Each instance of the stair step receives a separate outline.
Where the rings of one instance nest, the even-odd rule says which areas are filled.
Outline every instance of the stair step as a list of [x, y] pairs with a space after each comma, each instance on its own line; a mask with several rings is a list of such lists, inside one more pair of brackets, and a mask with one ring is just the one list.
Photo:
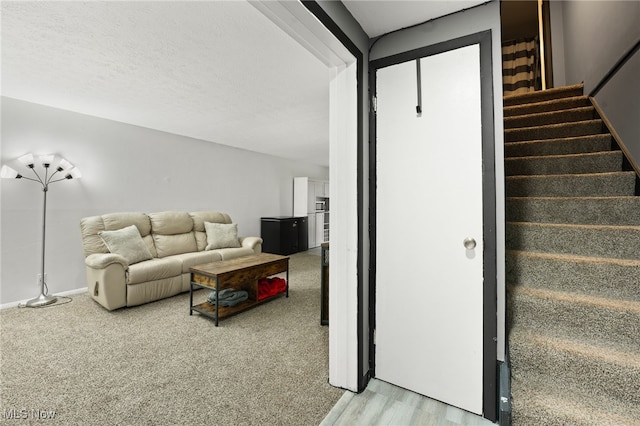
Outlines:
[[503, 97], [503, 106], [510, 106], [547, 101], [554, 99], [581, 96], [583, 95], [584, 88], [583, 84], [578, 84], [576, 85], [568, 86], [540, 91], [531, 92], [523, 94], [511, 95]]
[[640, 274], [640, 260], [601, 258], [563, 254], [555, 254], [510, 250], [506, 250], [506, 281], [523, 286], [597, 296], [636, 301], [640, 301], [640, 283], [637, 278]]
[[514, 129], [505, 129], [504, 134], [504, 138], [505, 142], [513, 142], [561, 138], [600, 134], [608, 132], [601, 119], [595, 119], [576, 122], [535, 126], [531, 127], [526, 127]]
[[564, 175], [523, 175], [506, 177], [506, 195], [512, 197], [561, 197], [580, 196], [584, 197], [607, 196], [633, 196], [635, 189], [635, 172], [610, 172], [608, 173], [572, 174]]
[[505, 266], [507, 289], [507, 358], [511, 367], [511, 420], [514, 425], [640, 425], [640, 254], [640, 197], [634, 196], [637, 178], [635, 172], [622, 171], [624, 158], [588, 96], [584, 96], [584, 86], [580, 84], [550, 90], [503, 97], [506, 211]]
[[622, 225], [640, 226], [640, 197], [508, 197], [506, 204], [506, 217], [508, 221], [522, 222], [582, 224]]
[[640, 302], [613, 299], [580, 294], [539, 289], [514, 285], [508, 285], [510, 303], [508, 315], [511, 328], [525, 330], [558, 338], [592, 342], [607, 348], [640, 353], [640, 341], [638, 337], [638, 324], [640, 324]]
[[555, 99], [544, 101], [511, 106], [505, 106], [503, 109], [503, 117], [510, 117], [520, 115], [556, 111], [567, 109], [583, 107], [592, 105], [591, 102], [587, 96], [577, 96], [573, 97]]
[[524, 330], [512, 329], [509, 336], [510, 346], [509, 351], [513, 377], [517, 377], [520, 372], [548, 378], [549, 385], [566, 391], [572, 388], [580, 389], [587, 393], [602, 393], [622, 404], [635, 405], [640, 404], [640, 354], [626, 351], [622, 351], [566, 339], [560, 339]]
[[582, 256], [603, 257], [621, 259], [640, 259], [640, 227], [626, 226], [584, 225], [538, 223], [520, 222], [506, 222], [506, 249], [511, 250], [517, 250], [537, 252], [570, 254]]
[[592, 105], [591, 106], [577, 108], [550, 112], [537, 113], [508, 117], [504, 118], [504, 129], [513, 129], [554, 124], [575, 122], [591, 120], [600, 118]]
[[572, 154], [593, 152], [608, 151], [612, 149], [612, 144], [613, 140], [610, 134], [600, 134], [566, 138], [552, 139], [505, 143], [505, 157], [534, 156]]
[[640, 422], [640, 405], [627, 403], [616, 400], [601, 392], [586, 391], [576, 386], [567, 385], [548, 377], [541, 376], [527, 372], [513, 372], [511, 384], [512, 398], [512, 425], [560, 425], [583, 426], [609, 425], [622, 426], [638, 426]]
[[603, 152], [559, 155], [515, 157], [505, 159], [505, 173], [508, 176], [523, 175], [542, 175], [575, 174], [618, 172], [622, 170], [623, 155], [621, 151], [605, 151]]

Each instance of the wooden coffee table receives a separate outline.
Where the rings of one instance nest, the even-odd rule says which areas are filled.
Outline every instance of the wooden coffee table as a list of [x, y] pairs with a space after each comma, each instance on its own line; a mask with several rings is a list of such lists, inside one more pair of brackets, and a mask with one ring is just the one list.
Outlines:
[[[200, 265], [190, 268], [191, 275], [190, 296], [190, 316], [195, 311], [215, 320], [215, 326], [218, 326], [219, 320], [252, 308], [284, 295], [288, 298], [289, 282], [288, 265], [290, 257], [267, 253], [247, 256]], [[247, 291], [248, 299], [234, 306], [225, 307], [211, 304], [207, 301], [193, 306], [193, 291], [199, 288], [203, 288], [218, 291], [228, 288]], [[286, 290], [275, 295], [258, 301], [258, 281], [279, 273], [286, 273]]]

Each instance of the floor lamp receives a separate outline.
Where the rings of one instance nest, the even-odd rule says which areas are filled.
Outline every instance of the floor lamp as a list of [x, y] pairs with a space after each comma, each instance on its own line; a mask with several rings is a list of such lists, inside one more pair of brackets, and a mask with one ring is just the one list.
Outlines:
[[[0, 173], [0, 178], [24, 179], [36, 182], [40, 184], [42, 188], [44, 198], [43, 209], [42, 233], [41, 273], [39, 277], [40, 289], [40, 296], [26, 302], [26, 307], [38, 307], [55, 303], [58, 298], [48, 295], [48, 289], [45, 276], [45, 247], [46, 225], [46, 211], [47, 195], [49, 184], [68, 179], [77, 179], [81, 177], [80, 171], [65, 159], [54, 155], [42, 155], [38, 157], [38, 161], [42, 166], [44, 172], [42, 176], [37, 171], [35, 167], [35, 160], [33, 154], [29, 153], [18, 158], [18, 161], [31, 170], [36, 178], [26, 177], [20, 174], [14, 169], [6, 165], [2, 166]], [[49, 174], [52, 168], [53, 172]], [[53, 177], [57, 177], [54, 181]]]

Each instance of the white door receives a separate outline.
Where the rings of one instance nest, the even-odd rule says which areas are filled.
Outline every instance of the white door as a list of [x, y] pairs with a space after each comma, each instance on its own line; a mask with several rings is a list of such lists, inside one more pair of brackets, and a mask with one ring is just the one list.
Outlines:
[[[482, 166], [480, 48], [475, 44], [420, 59], [422, 94], [422, 116], [416, 114], [417, 91], [416, 60], [377, 69], [377, 166], [375, 375], [379, 379], [478, 414], [482, 414], [483, 368], [483, 277]], [[476, 241], [475, 249], [465, 248], [464, 241], [468, 238]]]

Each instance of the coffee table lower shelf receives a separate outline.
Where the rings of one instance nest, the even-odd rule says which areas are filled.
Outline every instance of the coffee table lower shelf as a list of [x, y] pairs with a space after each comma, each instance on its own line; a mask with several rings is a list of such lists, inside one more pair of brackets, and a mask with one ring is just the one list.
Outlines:
[[[218, 317], [216, 317], [216, 306], [206, 301], [196, 305], [191, 306], [191, 313], [195, 311], [203, 315], [215, 320], [216, 318], [221, 319], [227, 318], [229, 317], [258, 306], [262, 304], [286, 295], [285, 291], [261, 300], [257, 301], [248, 300], [240, 303], [237, 305], [229, 307], [221, 306], [218, 307]], [[202, 286], [192, 283], [192, 286], [202, 287], [206, 289], [207, 287]]]

